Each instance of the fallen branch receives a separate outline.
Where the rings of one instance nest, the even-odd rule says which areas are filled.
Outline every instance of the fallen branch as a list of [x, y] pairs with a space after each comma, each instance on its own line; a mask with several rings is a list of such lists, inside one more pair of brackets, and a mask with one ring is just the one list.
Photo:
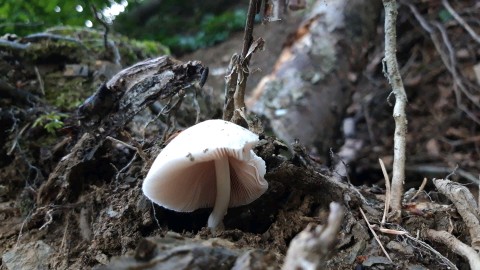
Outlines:
[[467, 245], [463, 243], [449, 233], [445, 231], [437, 231], [432, 229], [428, 229], [425, 233], [427, 237], [434, 241], [439, 242], [445, 245], [457, 254], [467, 258], [468, 261], [472, 270], [480, 270], [480, 257], [474, 249]]
[[438, 179], [434, 179], [433, 182], [438, 190], [452, 201], [456, 208], [466, 225], [469, 230], [471, 241], [472, 246], [476, 251], [480, 250], [480, 212], [476, 201], [474, 197], [469, 190], [465, 187], [457, 183], [448, 180]]

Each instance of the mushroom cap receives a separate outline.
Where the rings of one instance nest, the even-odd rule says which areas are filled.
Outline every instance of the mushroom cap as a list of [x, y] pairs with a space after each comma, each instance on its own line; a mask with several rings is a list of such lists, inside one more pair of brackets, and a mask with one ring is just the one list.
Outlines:
[[214, 160], [221, 158], [228, 158], [229, 162], [231, 183], [231, 191], [229, 207], [233, 207], [248, 204], [260, 197], [268, 189], [268, 184], [264, 178], [266, 168], [264, 160], [257, 156], [252, 149], [259, 140], [258, 135], [242, 127], [230, 122], [222, 120], [208, 120], [197, 124], [183, 131], [168, 144], [157, 157], [151, 167], [143, 183], [143, 192], [150, 200], [165, 208], [181, 212], [190, 212], [200, 208], [210, 207], [214, 206], [216, 197], [216, 176]]

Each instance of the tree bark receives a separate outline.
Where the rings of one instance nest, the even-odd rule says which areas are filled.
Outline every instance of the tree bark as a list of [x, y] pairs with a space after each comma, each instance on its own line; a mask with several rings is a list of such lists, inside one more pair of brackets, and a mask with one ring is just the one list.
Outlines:
[[311, 149], [316, 148], [320, 154], [327, 154], [330, 148], [334, 146], [345, 109], [349, 105], [351, 96], [354, 90], [353, 86], [364, 62], [368, 44], [375, 34], [376, 25], [381, 6], [381, 1], [354, 1], [350, 0], [333, 1], [326, 3], [322, 0], [316, 3], [307, 18], [298, 29], [293, 38], [292, 42], [285, 47], [278, 60], [272, 73], [262, 79], [247, 103], [247, 108], [251, 108], [255, 112], [264, 116], [269, 120], [272, 129], [278, 137], [290, 143], [297, 139]]

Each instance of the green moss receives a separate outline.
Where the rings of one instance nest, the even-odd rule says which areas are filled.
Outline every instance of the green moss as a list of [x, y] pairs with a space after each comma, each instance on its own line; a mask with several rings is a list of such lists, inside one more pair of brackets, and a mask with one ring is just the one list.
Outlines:
[[133, 46], [138, 49], [143, 50], [146, 54], [153, 55], [170, 54], [170, 49], [166, 46], [165, 46], [160, 43], [148, 40], [142, 40], [144, 41], [138, 40], [131, 40], [132, 46]]
[[[166, 54], [170, 54], [169, 48], [159, 42], [131, 39], [125, 36], [113, 33], [109, 33], [108, 37], [108, 41], [113, 41], [120, 54], [121, 62], [124, 66], [130, 65], [144, 59]], [[90, 58], [97, 59], [105, 59], [104, 31], [100, 30], [77, 27], [56, 27], [46, 30], [49, 33], [74, 37], [82, 41], [82, 45]]]
[[81, 43], [77, 43], [70, 41], [63, 40], [55, 41], [47, 40], [43, 40], [43, 41], [32, 43], [26, 51], [25, 49], [23, 56], [24, 58], [34, 62], [49, 62], [53, 60], [62, 60], [65, 62], [77, 62], [84, 61], [89, 58], [89, 55], [86, 48]]
[[94, 92], [95, 88], [92, 84], [90, 79], [82, 77], [66, 77], [60, 72], [56, 72], [47, 75], [45, 78], [45, 98], [47, 102], [61, 110], [71, 110], [76, 108], [89, 96]]
[[[31, 43], [30, 47], [21, 54], [23, 58], [36, 64], [54, 64], [58, 66], [58, 69], [43, 75], [45, 94], [44, 99], [50, 104], [62, 111], [68, 111], [76, 109], [85, 99], [93, 93], [98, 86], [98, 82], [94, 82], [93, 75], [96, 60], [110, 60], [109, 55], [105, 50], [102, 31], [77, 27], [56, 27], [46, 31], [46, 33], [68, 37], [69, 39], [61, 40], [43, 40]], [[116, 47], [120, 53], [122, 66], [128, 66], [144, 59], [170, 53], [168, 48], [158, 42], [133, 40], [120, 35], [111, 34], [108, 39], [114, 42]], [[78, 64], [89, 68], [89, 72], [87, 77], [75, 76], [65, 76], [63, 70], [65, 64]], [[73, 38], [78, 40], [78, 42], [72, 41]]]
[[62, 119], [68, 117], [68, 115], [66, 114], [54, 112], [50, 112], [42, 115], [35, 120], [33, 126], [33, 127], [40, 126], [44, 128], [47, 132], [53, 135], [55, 135], [57, 130], [63, 127], [64, 125]]

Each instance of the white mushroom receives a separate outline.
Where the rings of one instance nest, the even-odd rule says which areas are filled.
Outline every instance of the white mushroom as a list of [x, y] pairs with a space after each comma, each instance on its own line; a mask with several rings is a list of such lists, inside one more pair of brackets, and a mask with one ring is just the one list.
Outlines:
[[190, 212], [200, 208], [213, 207], [213, 210], [208, 220], [208, 227], [215, 228], [221, 225], [228, 208], [248, 204], [262, 195], [268, 189], [268, 184], [264, 178], [266, 171], [265, 162], [251, 150], [259, 140], [258, 136], [250, 131], [233, 123], [222, 120], [208, 120], [195, 125], [183, 131], [164, 148], [155, 160], [143, 183], [143, 192], [151, 200], [162, 207], [181, 212]]

